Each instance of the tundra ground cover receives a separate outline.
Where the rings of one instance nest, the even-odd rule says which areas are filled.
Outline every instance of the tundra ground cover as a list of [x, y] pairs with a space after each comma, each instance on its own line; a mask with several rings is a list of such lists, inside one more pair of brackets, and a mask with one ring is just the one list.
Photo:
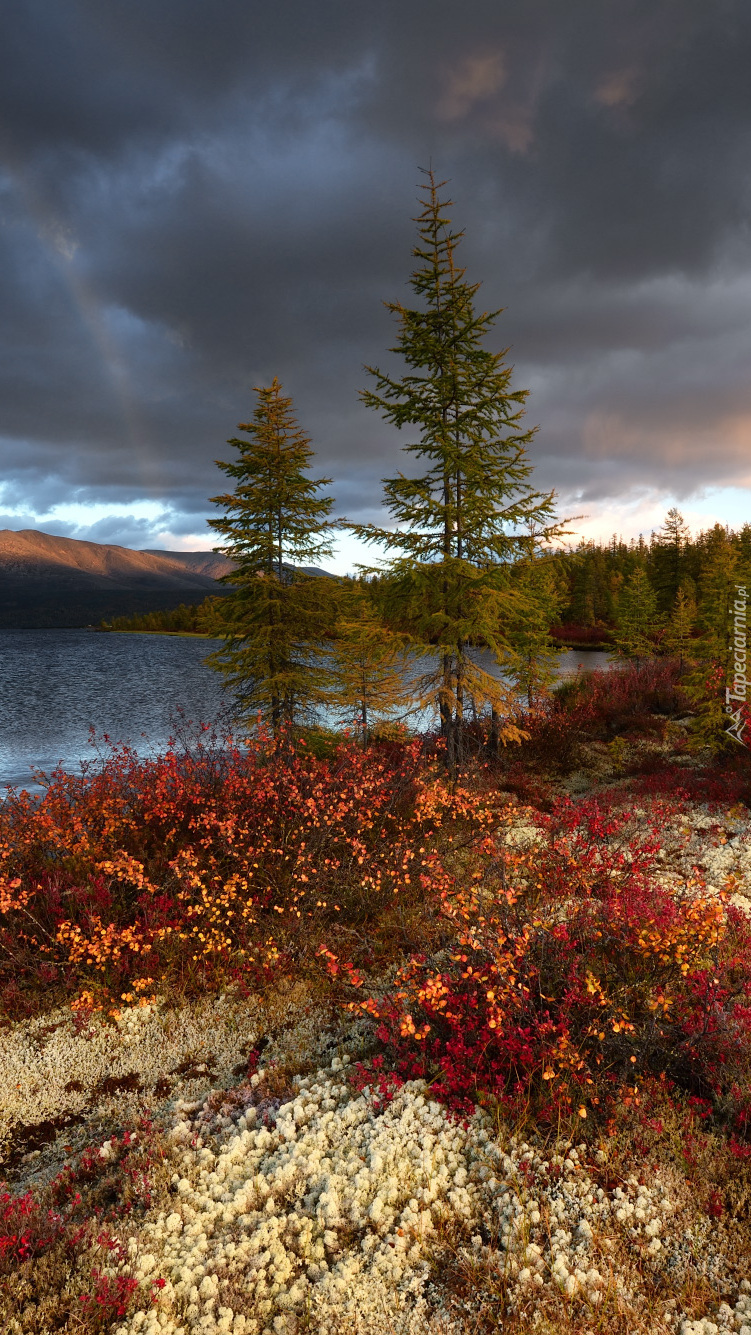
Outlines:
[[328, 760], [260, 740], [241, 750], [227, 737], [167, 754], [157, 762], [144, 762], [126, 748], [114, 750], [100, 769], [80, 777], [56, 773], [40, 803], [23, 793], [9, 800], [0, 814], [0, 910], [2, 914], [0, 1001], [10, 1015], [32, 1010], [42, 988], [53, 988], [85, 1010], [105, 998], [147, 1004], [155, 986], [176, 986], [191, 993], [226, 982], [249, 983], [301, 964], [324, 929], [361, 935], [377, 922], [366, 951], [394, 950], [388, 936], [407, 932], [409, 907], [431, 899], [447, 875], [434, 835], [445, 822], [480, 830], [500, 805], [498, 798], [452, 794], [421, 764], [419, 743], [364, 755], [356, 746], [343, 746]]
[[[521, 805], [503, 786], [505, 770], [480, 764], [462, 785], [448, 785], [430, 751], [402, 742], [365, 752], [344, 742], [323, 755], [259, 742], [243, 749], [206, 738], [198, 748], [146, 762], [123, 750], [83, 778], [55, 775], [41, 802], [17, 796], [0, 814], [2, 991], [0, 1172], [8, 1179], [0, 1205], [0, 1273], [19, 1281], [0, 1301], [6, 1331], [228, 1332], [285, 1335], [310, 1330], [466, 1334], [487, 1331], [751, 1331], [751, 941], [751, 847], [746, 774], [684, 764], [680, 746], [658, 771], [603, 785], [580, 800], [548, 788], [543, 811]], [[650, 737], [663, 725], [648, 708]]]

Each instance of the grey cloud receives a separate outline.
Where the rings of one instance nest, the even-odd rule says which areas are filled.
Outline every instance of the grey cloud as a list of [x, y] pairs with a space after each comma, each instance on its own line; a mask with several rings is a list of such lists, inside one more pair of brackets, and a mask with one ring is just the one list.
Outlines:
[[606, 9], [596, 0], [562, 6], [554, 0], [479, 0], [460, 14], [449, 0], [386, 1], [370, 10], [331, 0], [315, 6], [292, 0], [269, 6], [197, 0], [70, 0], [10, 0], [0, 21], [0, 148], [7, 170], [0, 187], [0, 387], [3, 478], [13, 507], [41, 514], [50, 494], [125, 506], [144, 496], [166, 504], [175, 533], [196, 531], [220, 482], [214, 461], [252, 406], [251, 387], [279, 373], [319, 454], [315, 467], [334, 476], [339, 511], [358, 517], [378, 511], [379, 478], [402, 465], [401, 439], [358, 403], [365, 362], [388, 364], [395, 328], [381, 301], [407, 297], [418, 165], [430, 160], [449, 182], [469, 277], [484, 279], [480, 302], [505, 306], [493, 341], [510, 345], [519, 387], [530, 385], [529, 421], [541, 425], [532, 450], [541, 483], [598, 500], [640, 487], [697, 489], [719, 479], [748, 484], [749, 191], [751, 12], [740, 0], [625, 0]]
[[164, 522], [136, 519], [128, 515], [110, 515], [89, 525], [70, 525], [68, 535], [76, 539], [116, 545], [137, 549], [147, 548], [158, 534], [164, 531]]

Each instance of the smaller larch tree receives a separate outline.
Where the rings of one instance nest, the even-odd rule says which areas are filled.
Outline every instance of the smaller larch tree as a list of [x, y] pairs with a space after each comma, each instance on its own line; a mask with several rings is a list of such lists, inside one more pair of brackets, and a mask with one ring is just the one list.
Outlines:
[[555, 677], [561, 647], [550, 634], [550, 628], [557, 622], [566, 597], [565, 580], [553, 557], [537, 557], [532, 543], [529, 557], [518, 561], [513, 570], [514, 586], [518, 594], [518, 611], [510, 626], [508, 637], [514, 657], [510, 659], [506, 672], [526, 701], [528, 708], [535, 708], [548, 696]]
[[682, 585], [678, 590], [666, 630], [665, 643], [667, 651], [679, 659], [679, 670], [683, 673], [685, 661], [691, 657], [693, 642], [693, 632], [697, 614], [696, 603], [687, 586]]
[[405, 647], [405, 637], [391, 630], [384, 624], [368, 588], [358, 581], [340, 592], [339, 612], [331, 659], [329, 709], [343, 724], [354, 726], [364, 747], [368, 745], [375, 727], [384, 721], [399, 722], [408, 714], [414, 704], [414, 689], [410, 678], [414, 676], [414, 666]]
[[235, 490], [211, 498], [225, 513], [208, 523], [224, 541], [215, 550], [231, 558], [235, 569], [221, 579], [231, 590], [221, 604], [223, 647], [208, 658], [209, 664], [224, 674], [235, 693], [240, 716], [247, 719], [257, 715], [278, 735], [281, 729], [301, 723], [326, 697], [324, 640], [333, 616], [332, 580], [301, 571], [299, 565], [314, 563], [332, 554], [330, 512], [334, 501], [321, 493], [330, 478], [311, 479], [307, 473], [313, 453], [308, 436], [298, 425], [289, 399], [276, 376], [270, 387], [256, 388], [257, 402], [252, 421], [238, 426], [250, 439], [232, 438], [228, 442], [238, 453], [231, 462], [217, 461], [218, 467], [235, 482]]

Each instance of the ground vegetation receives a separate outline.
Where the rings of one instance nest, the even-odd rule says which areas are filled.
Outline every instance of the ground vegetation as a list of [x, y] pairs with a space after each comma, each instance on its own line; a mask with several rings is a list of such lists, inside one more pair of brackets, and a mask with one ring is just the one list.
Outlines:
[[741, 749], [731, 761], [689, 752], [686, 689], [676, 660], [663, 659], [576, 681], [520, 717], [526, 738], [515, 758], [486, 756], [452, 783], [441, 760], [442, 736], [380, 739], [364, 749], [356, 737], [283, 743], [270, 732], [242, 744], [204, 732], [152, 760], [118, 749], [79, 777], [53, 773], [41, 798], [12, 793], [0, 812], [1, 1077], [0, 1267], [15, 1281], [1, 1289], [0, 1310], [7, 1331], [220, 1332], [255, 1335], [346, 1329], [369, 1335], [543, 1330], [736, 1334], [751, 1323], [751, 1104], [751, 768]]

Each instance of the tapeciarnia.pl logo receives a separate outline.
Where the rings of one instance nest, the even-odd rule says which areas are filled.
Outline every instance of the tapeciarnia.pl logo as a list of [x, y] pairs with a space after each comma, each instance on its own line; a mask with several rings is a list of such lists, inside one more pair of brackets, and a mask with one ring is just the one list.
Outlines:
[[742, 707], [748, 703], [747, 648], [747, 609], [748, 599], [747, 590], [744, 585], [735, 585], [736, 597], [730, 609], [732, 621], [731, 642], [733, 665], [732, 687], [726, 687], [725, 696], [725, 713], [730, 716], [730, 722], [725, 730], [730, 737], [745, 746], [749, 746], [743, 735], [747, 722], [746, 712]]

